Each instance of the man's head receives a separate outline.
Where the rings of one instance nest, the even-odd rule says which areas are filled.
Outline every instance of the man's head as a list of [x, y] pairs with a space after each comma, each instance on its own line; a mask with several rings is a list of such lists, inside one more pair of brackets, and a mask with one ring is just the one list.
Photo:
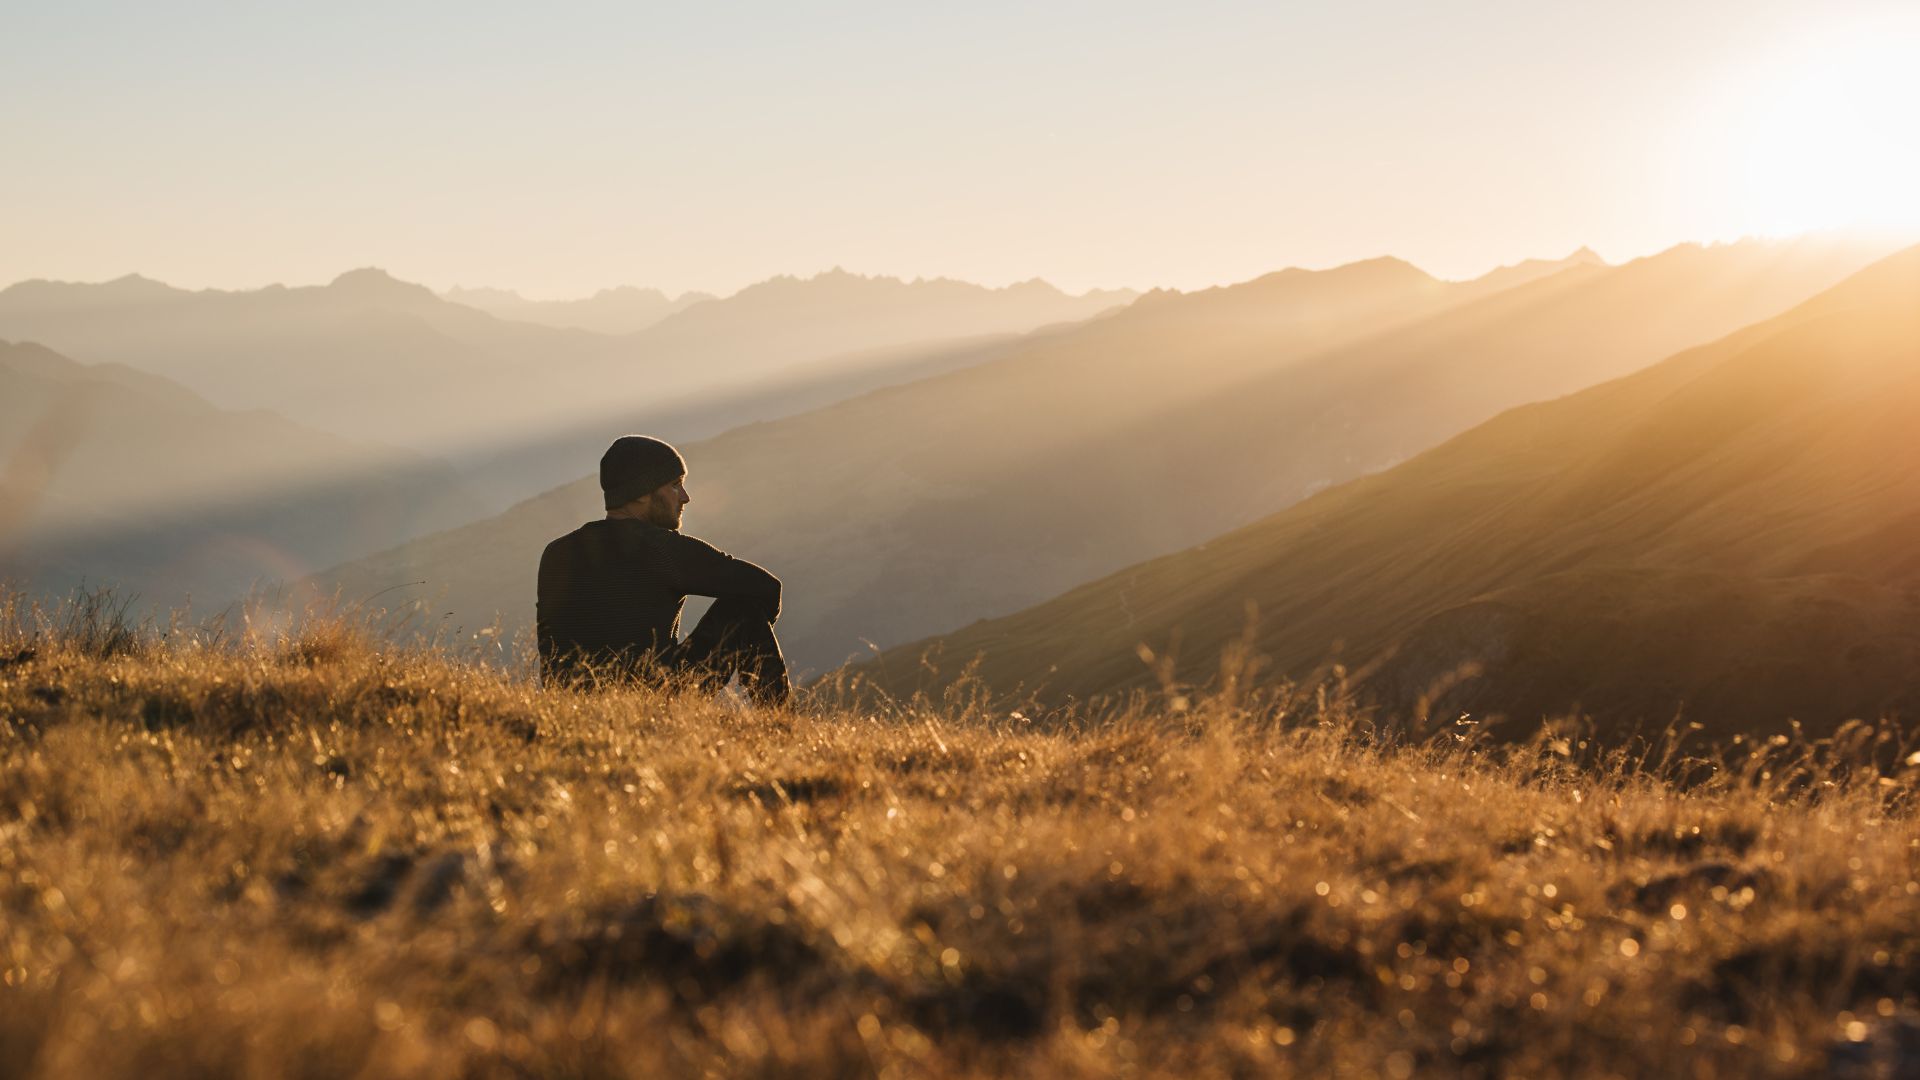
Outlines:
[[683, 506], [690, 501], [684, 486], [687, 465], [676, 449], [664, 441], [644, 436], [628, 435], [616, 440], [602, 457], [600, 469], [600, 480], [609, 517], [633, 518], [666, 528], [678, 528]]

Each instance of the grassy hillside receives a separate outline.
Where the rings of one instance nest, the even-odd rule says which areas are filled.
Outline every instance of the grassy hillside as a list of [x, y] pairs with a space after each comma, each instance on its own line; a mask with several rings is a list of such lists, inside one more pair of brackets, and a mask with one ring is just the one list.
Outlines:
[[1920, 708], [1920, 564], [1913, 551], [1920, 496], [1912, 464], [1913, 433], [1920, 424], [1920, 248], [1888, 259], [1787, 314], [1634, 375], [1557, 401], [1517, 409], [1395, 469], [1340, 488], [1201, 547], [1131, 568], [1028, 611], [882, 656], [870, 675], [898, 692], [930, 676], [917, 658], [936, 646], [949, 668], [984, 653], [978, 674], [995, 687], [1044, 687], [1048, 696], [1090, 695], [1152, 684], [1159, 676], [1135, 654], [1139, 644], [1175, 657], [1175, 677], [1202, 676], [1241, 641], [1251, 603], [1260, 614], [1252, 645], [1277, 677], [1308, 672], [1334, 655], [1367, 674], [1366, 688], [1391, 707], [1405, 710], [1470, 666], [1479, 670], [1433, 702], [1435, 708], [1505, 713], [1523, 724], [1578, 707], [1613, 725], [1662, 725], [1679, 715], [1719, 733], [1783, 731], [1791, 718], [1827, 732], [1850, 717], [1911, 716]]
[[[1240, 285], [1189, 295], [1151, 294], [1112, 316], [1027, 340], [994, 361], [686, 446], [692, 470], [687, 530], [775, 570], [789, 586], [781, 634], [800, 667], [818, 671], [871, 651], [1019, 610], [1100, 575], [1220, 535], [1327, 486], [1398, 462], [1515, 404], [1592, 385], [1786, 309], [1858, 267], [1864, 251], [1808, 243], [1682, 248], [1625, 266], [1525, 267], [1473, 283], [1445, 283], [1389, 258], [1321, 272], [1285, 271]], [[469, 626], [530, 621], [538, 550], [600, 510], [590, 478], [459, 532], [424, 539], [328, 575], [352, 597], [418, 581], [433, 610]]]
[[819, 699], [789, 713], [741, 712], [721, 701], [640, 691], [595, 697], [540, 693], [524, 682], [432, 653], [383, 651], [336, 627], [236, 640], [176, 625], [163, 642], [69, 610], [49, 630], [16, 606], [0, 620], [0, 1073], [9, 1076], [1166, 1076], [1333, 1075], [1722, 1076], [1893, 1075], [1910, 1065], [1920, 988], [1911, 846], [1915, 773], [1864, 730], [1834, 744], [1745, 746], [1719, 759], [1590, 760], [1577, 735], [1557, 734], [1499, 753], [1449, 731], [1428, 744], [1386, 744], [1350, 713], [1337, 686], [1267, 700], [1195, 699], [1050, 725], [951, 703], [856, 713]]

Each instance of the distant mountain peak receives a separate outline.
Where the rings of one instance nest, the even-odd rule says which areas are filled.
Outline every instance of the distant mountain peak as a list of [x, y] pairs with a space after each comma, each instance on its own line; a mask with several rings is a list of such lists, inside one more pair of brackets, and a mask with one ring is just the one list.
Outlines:
[[1042, 278], [1036, 276], [1028, 279], [1010, 284], [1001, 290], [1008, 293], [1041, 296], [1063, 296], [1068, 295], [1056, 286]]
[[91, 303], [101, 297], [110, 298], [110, 302], [157, 301], [184, 294], [184, 290], [136, 273], [131, 273], [101, 283], [88, 283], [43, 279], [24, 280], [0, 289], [0, 296], [11, 298], [44, 298], [58, 296], [67, 298], [65, 302]]
[[1584, 269], [1608, 269], [1611, 265], [1589, 247], [1583, 246], [1561, 259], [1531, 258], [1500, 266], [1473, 280], [1482, 284], [1492, 283], [1506, 288], [1563, 272]]
[[1331, 269], [1326, 273], [1361, 275], [1385, 275], [1432, 280], [1432, 276], [1417, 266], [1399, 257], [1384, 255], [1341, 265]]
[[399, 283], [390, 273], [378, 267], [362, 267], [341, 273], [329, 284], [334, 287], [356, 287], [366, 283]]
[[155, 299], [174, 296], [184, 291], [163, 282], [135, 273], [130, 273], [104, 283], [101, 287], [109, 295], [123, 299], [141, 298], [146, 299]]
[[326, 287], [330, 290], [347, 295], [388, 300], [437, 300], [435, 294], [425, 286], [401, 281], [382, 269], [368, 267], [351, 270], [339, 275]]
[[[942, 276], [909, 278], [885, 274], [864, 274], [836, 264], [827, 269], [805, 276], [782, 273], [747, 285], [731, 295], [729, 299], [800, 290], [838, 287], [850, 291], [963, 291], [1029, 299], [1112, 299], [1118, 303], [1129, 302], [1140, 294], [1132, 289], [1090, 289], [1079, 295], [1069, 293], [1046, 279], [1038, 276], [996, 287], [964, 279]], [[686, 293], [680, 300], [713, 299], [708, 294]]]
[[1250, 286], [1263, 287], [1304, 282], [1381, 283], [1392, 281], [1415, 283], [1431, 282], [1435, 279], [1415, 265], [1394, 256], [1382, 256], [1319, 270], [1297, 267], [1290, 267], [1266, 274], [1247, 282], [1201, 290], [1201, 294], [1237, 290]]

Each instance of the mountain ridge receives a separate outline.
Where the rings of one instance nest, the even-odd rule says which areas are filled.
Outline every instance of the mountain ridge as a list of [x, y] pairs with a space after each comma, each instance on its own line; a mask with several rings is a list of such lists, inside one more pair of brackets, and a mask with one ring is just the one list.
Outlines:
[[42, 597], [85, 582], [110, 585], [162, 608], [195, 599], [236, 600], [258, 579], [285, 579], [468, 519], [482, 507], [445, 464], [382, 446], [355, 443], [262, 410], [226, 411], [161, 376], [117, 365], [85, 365], [37, 344], [0, 344], [0, 572]]
[[910, 688], [918, 653], [934, 647], [949, 667], [981, 654], [980, 675], [998, 688], [1047, 686], [1046, 694], [1078, 697], [1148, 687], [1157, 677], [1130, 654], [1139, 642], [1161, 655], [1181, 625], [1180, 677], [1197, 681], [1243, 628], [1247, 601], [1261, 612], [1254, 643], [1280, 676], [1301, 677], [1334, 656], [1358, 672], [1388, 711], [1405, 710], [1467, 668], [1482, 671], [1427, 702], [1432, 708], [1476, 712], [1502, 702], [1520, 726], [1579, 709], [1612, 723], [1664, 724], [1678, 715], [1720, 735], [1780, 729], [1789, 714], [1822, 731], [1844, 719], [1920, 708], [1920, 566], [1909, 529], [1920, 524], [1920, 489], [1892, 454], [1920, 415], [1920, 248], [1884, 260], [1785, 313], [1643, 370], [1565, 397], [1515, 408], [1390, 470], [1339, 487], [1194, 548], [1130, 567], [1023, 612], [885, 653], [866, 673], [894, 691]]
[[[117, 362], [171, 378], [223, 408], [265, 408], [357, 441], [396, 444], [474, 469], [467, 476], [499, 507], [557, 481], [540, 449], [524, 462], [505, 459], [517, 447], [562, 445], [571, 437], [602, 439], [604, 426], [621, 415], [655, 416], [674, 408], [713, 413], [713, 401], [729, 396], [758, 402], [741, 420], [781, 411], [759, 388], [806, 380], [820, 387], [844, 380], [822, 366], [858, 354], [924, 354], [934, 343], [984, 338], [1099, 313], [1117, 298], [1074, 299], [1019, 290], [997, 292], [970, 285], [854, 284], [851, 299], [832, 297], [839, 285], [797, 283], [772, 307], [752, 297], [697, 302], [659, 324], [622, 336], [515, 321], [452, 302], [375, 267], [338, 274], [328, 285], [192, 293], [156, 283], [109, 285], [25, 283], [0, 290], [0, 336], [40, 341], [81, 360]], [[711, 308], [691, 323], [674, 320]], [[868, 371], [865, 386], [885, 377]]]
[[[1849, 250], [1757, 245], [1675, 254], [1618, 268], [1566, 267], [1510, 289], [1446, 283], [1392, 262], [1342, 274], [1311, 271], [1140, 303], [1011, 347], [1001, 359], [690, 444], [688, 530], [732, 552], [767, 564], [789, 584], [783, 630], [799, 669], [829, 669], [872, 642], [883, 648], [1038, 603], [1084, 581], [1221, 533], [1339, 480], [1388, 465], [1517, 402], [1506, 381], [1521, 370], [1542, 393], [1563, 392], [1644, 364], [1797, 302], [1867, 260]], [[532, 605], [532, 568], [540, 546], [599, 512], [592, 478], [584, 476], [484, 528], [420, 541], [322, 576], [358, 595], [421, 579], [463, 623], [523, 626]], [[1632, 321], [1626, 348], [1612, 348], [1613, 326]]]

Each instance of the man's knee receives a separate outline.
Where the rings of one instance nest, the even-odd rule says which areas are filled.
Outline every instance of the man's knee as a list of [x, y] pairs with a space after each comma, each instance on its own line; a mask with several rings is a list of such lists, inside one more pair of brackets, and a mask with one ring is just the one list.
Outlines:
[[756, 651], [777, 650], [778, 646], [769, 612], [751, 600], [717, 599], [689, 635], [687, 642], [701, 652], [747, 650]]
[[724, 597], [715, 600], [701, 621], [701, 625], [713, 622], [723, 625], [765, 626], [771, 628], [773, 621], [772, 614], [763, 603], [748, 598], [734, 597]]

